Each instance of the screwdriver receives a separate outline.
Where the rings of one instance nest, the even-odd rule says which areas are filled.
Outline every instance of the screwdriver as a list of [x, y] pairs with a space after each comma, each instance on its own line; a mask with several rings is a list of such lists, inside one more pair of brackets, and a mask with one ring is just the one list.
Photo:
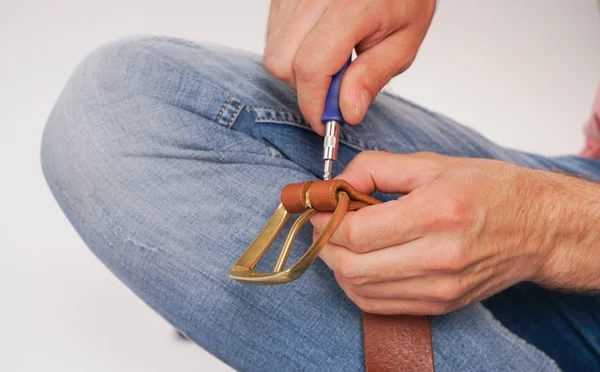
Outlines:
[[331, 82], [326, 99], [324, 112], [321, 119], [322, 123], [326, 125], [326, 132], [324, 138], [323, 152], [324, 168], [324, 173], [323, 180], [330, 180], [332, 176], [333, 163], [337, 160], [340, 128], [344, 121], [340, 108], [339, 103], [341, 82], [344, 74], [351, 62], [352, 55], [339, 72], [334, 75]]

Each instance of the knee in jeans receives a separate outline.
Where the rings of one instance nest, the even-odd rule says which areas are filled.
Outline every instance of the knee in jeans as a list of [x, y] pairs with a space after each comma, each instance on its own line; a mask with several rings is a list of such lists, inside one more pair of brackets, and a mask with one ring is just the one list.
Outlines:
[[[239, 58], [238, 54], [222, 49], [197, 45], [183, 40], [161, 37], [137, 37], [109, 43], [90, 53], [78, 66], [62, 92], [47, 122], [42, 143], [42, 165], [48, 180], [56, 183], [73, 181], [84, 169], [88, 177], [96, 178], [104, 176], [126, 156], [136, 152], [147, 154], [163, 144], [179, 145], [179, 139], [169, 135], [181, 130], [181, 118], [193, 116], [213, 122], [228, 94], [236, 93], [229, 90], [244, 91], [242, 84], [252, 80], [234, 80], [242, 75], [266, 75], [265, 71], [251, 58]], [[159, 112], [171, 112], [170, 117], [154, 115]], [[216, 102], [211, 102], [212, 96], [221, 96]]]
[[149, 48], [158, 42], [153, 38], [139, 37], [109, 43], [97, 48], [80, 62], [61, 93], [47, 121], [42, 140], [41, 157], [42, 168], [49, 184], [56, 195], [58, 190], [68, 193], [77, 194], [89, 189], [97, 182], [108, 177], [110, 170], [116, 167], [130, 147], [132, 133], [140, 133], [151, 129], [140, 124], [133, 112], [146, 106], [141, 101], [141, 97], [146, 96], [153, 86], [147, 82], [159, 78], [148, 73], [155, 57]]
[[[44, 173], [50, 185], [60, 185], [64, 187], [77, 176], [78, 170], [98, 154], [94, 146], [104, 147], [105, 154], [111, 151], [110, 145], [111, 141], [100, 141], [111, 136], [106, 124], [111, 107], [111, 102], [115, 102], [127, 92], [127, 87], [124, 67], [135, 51], [134, 42], [118, 42], [104, 45], [93, 52], [81, 61], [63, 89], [47, 121], [42, 140], [41, 160]], [[101, 132], [104, 136], [98, 137]]]
[[[132, 137], [164, 128], [153, 128], [152, 125], [161, 125], [150, 120], [139, 120], [135, 112], [146, 112], [165, 102], [166, 88], [175, 79], [182, 79], [182, 74], [173, 72], [182, 68], [175, 59], [169, 60], [165, 56], [186, 54], [188, 49], [197, 55], [196, 61], [202, 63], [203, 52], [203, 48], [180, 40], [155, 37], [137, 37], [108, 43], [96, 49], [80, 62], [64, 88], [47, 122], [42, 143], [41, 159], [44, 172], [49, 181], [66, 182], [77, 174], [76, 169], [87, 168], [100, 163], [104, 164], [117, 161], [131, 148]], [[196, 80], [203, 80], [202, 76], [195, 76]]]

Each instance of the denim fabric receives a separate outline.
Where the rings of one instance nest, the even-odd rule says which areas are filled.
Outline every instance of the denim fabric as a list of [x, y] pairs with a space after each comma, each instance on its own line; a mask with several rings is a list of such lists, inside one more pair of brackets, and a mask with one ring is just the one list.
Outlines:
[[[319, 259], [299, 281], [271, 288], [241, 284], [228, 279], [228, 270], [264, 225], [277, 205], [283, 185], [321, 177], [322, 138], [312, 132], [299, 113], [294, 90], [269, 75], [262, 67], [261, 56], [169, 38], [148, 37], [110, 43], [93, 52], [77, 68], [60, 97], [48, 121], [42, 143], [42, 164], [49, 186], [74, 227], [97, 257], [143, 300], [188, 337], [236, 369], [250, 371], [356, 371], [364, 369], [360, 310], [345, 297], [328, 268]], [[398, 152], [431, 151], [456, 156], [493, 158], [533, 167], [566, 171], [597, 180], [600, 175], [600, 162], [576, 157], [548, 158], [501, 148], [470, 129], [385, 92], [377, 98], [362, 125], [342, 127], [340, 155], [333, 172], [338, 173], [360, 150], [371, 149]], [[553, 371], [559, 369], [551, 358], [501, 325], [480, 303], [431, 320], [437, 371]], [[312, 240], [308, 229], [302, 231], [290, 259], [297, 259]], [[275, 260], [276, 251], [266, 254], [271, 266]], [[377, 194], [386, 201], [395, 196]]]
[[600, 296], [586, 296], [568, 293], [561, 293], [537, 286], [531, 283], [521, 283], [499, 293], [484, 301], [484, 306], [490, 310], [503, 325], [532, 344], [543, 350], [556, 361], [564, 371], [600, 371]]

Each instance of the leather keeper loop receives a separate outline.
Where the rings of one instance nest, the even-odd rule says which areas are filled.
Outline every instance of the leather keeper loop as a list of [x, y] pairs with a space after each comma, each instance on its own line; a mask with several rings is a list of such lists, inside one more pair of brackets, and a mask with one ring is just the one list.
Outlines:
[[281, 201], [285, 208], [289, 213], [301, 213], [306, 210], [306, 206], [305, 197], [307, 192], [309, 188], [313, 182], [309, 181], [303, 183], [289, 184], [284, 187], [281, 193]]
[[300, 213], [306, 210], [306, 195], [310, 198], [308, 202], [315, 210], [333, 212], [337, 206], [337, 193], [344, 190], [349, 196], [351, 201], [349, 211], [354, 211], [366, 206], [382, 203], [380, 201], [370, 196], [360, 193], [347, 182], [343, 180], [328, 180], [326, 181], [304, 182], [305, 183], [290, 184], [284, 187], [281, 194], [281, 201], [287, 211], [291, 213]]

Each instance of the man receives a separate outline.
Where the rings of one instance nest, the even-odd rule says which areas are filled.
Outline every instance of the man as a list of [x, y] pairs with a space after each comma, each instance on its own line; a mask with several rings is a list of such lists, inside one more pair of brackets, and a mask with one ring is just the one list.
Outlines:
[[[263, 69], [261, 57], [169, 38], [139, 38], [108, 44], [84, 59], [69, 81], [49, 119], [42, 146], [42, 161], [46, 178], [61, 207], [89, 247], [132, 290], [182, 332], [233, 367], [242, 370], [359, 370], [364, 369], [359, 308], [370, 312], [438, 315], [432, 321], [436, 370], [588, 370], [600, 368], [600, 298], [575, 294], [600, 290], [600, 252], [599, 239], [600, 198], [598, 149], [598, 116], [591, 120], [585, 155], [548, 158], [502, 148], [460, 124], [379, 90], [393, 77], [410, 66], [432, 18], [436, 2], [414, 0], [296, 1], [272, 1]], [[268, 219], [285, 184], [320, 178], [323, 125], [319, 123], [329, 82], [355, 48], [359, 54], [343, 78], [340, 105], [349, 125], [342, 129], [338, 160], [333, 170], [363, 193], [373, 193], [385, 203], [348, 214], [314, 266], [297, 282], [273, 288], [247, 286], [228, 280], [226, 272]], [[310, 233], [301, 231], [293, 260], [311, 243]], [[315, 234], [323, 228], [328, 215], [318, 215], [312, 219]], [[566, 295], [540, 286], [574, 292]]]

